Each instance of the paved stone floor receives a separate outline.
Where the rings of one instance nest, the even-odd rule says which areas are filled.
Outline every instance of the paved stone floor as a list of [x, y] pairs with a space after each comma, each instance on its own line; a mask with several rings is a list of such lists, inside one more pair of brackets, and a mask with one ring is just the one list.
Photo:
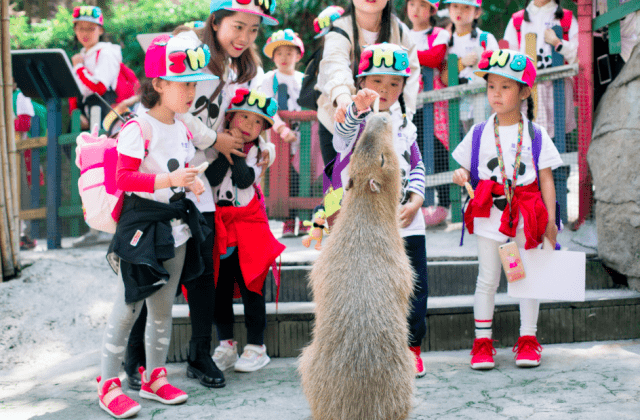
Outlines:
[[[432, 352], [423, 354], [428, 375], [416, 381], [415, 404], [410, 419], [581, 419], [640, 419], [640, 340], [577, 343], [545, 346], [543, 364], [537, 369], [519, 369], [514, 365], [510, 349], [498, 349], [496, 369], [486, 372], [475, 372], [468, 367], [468, 351]], [[136, 418], [160, 420], [177, 419], [221, 419], [300, 420], [309, 418], [310, 412], [300, 386], [295, 367], [296, 359], [275, 359], [265, 369], [251, 374], [227, 373], [227, 386], [219, 390], [206, 389], [185, 376], [185, 364], [168, 364], [170, 381], [189, 393], [189, 402], [180, 406], [165, 406], [156, 402], [141, 399], [134, 393], [129, 394], [142, 403], [142, 409]], [[54, 419], [77, 420], [110, 418], [97, 404], [95, 378], [99, 369], [97, 351], [74, 357], [36, 374], [27, 369], [20, 371], [0, 372], [0, 418], [4, 420], [35, 419]]]

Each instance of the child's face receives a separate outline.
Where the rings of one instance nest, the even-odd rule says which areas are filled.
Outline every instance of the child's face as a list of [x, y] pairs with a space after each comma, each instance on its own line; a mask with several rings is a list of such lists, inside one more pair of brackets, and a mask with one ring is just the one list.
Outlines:
[[97, 44], [99, 41], [100, 36], [104, 33], [104, 29], [100, 25], [90, 22], [83, 21], [75, 22], [74, 28], [74, 32], [81, 45], [86, 49], [90, 48]]
[[153, 86], [160, 95], [160, 104], [175, 113], [184, 113], [188, 112], [195, 97], [196, 86], [196, 82], [184, 82], [170, 81], [161, 79], [157, 79], [158, 81]]
[[475, 19], [479, 18], [481, 13], [481, 9], [477, 7], [456, 3], [450, 3], [449, 6], [450, 19], [456, 26], [465, 25], [471, 25]]
[[239, 129], [242, 135], [242, 140], [246, 143], [256, 140], [263, 129], [265, 120], [260, 116], [251, 112], [239, 111], [235, 111], [229, 127]]
[[362, 13], [371, 14], [381, 14], [383, 10], [386, 6], [389, 0], [352, 0], [354, 8], [358, 11]]
[[238, 12], [230, 16], [223, 18], [218, 25], [212, 23], [213, 30], [215, 31], [217, 39], [219, 43], [228, 56], [235, 58], [239, 57], [243, 52], [253, 44], [258, 34], [261, 20], [259, 16], [253, 14], [241, 12]]
[[435, 9], [428, 3], [424, 0], [409, 0], [407, 3], [407, 15], [412, 24], [414, 28], [418, 27], [419, 28], [426, 26], [430, 26], [430, 19], [431, 15], [435, 13]]
[[301, 57], [300, 50], [296, 47], [291, 46], [287, 45], [277, 47], [273, 53], [273, 60], [278, 70], [285, 74], [294, 74], [296, 64], [300, 61]]
[[399, 97], [403, 90], [405, 78], [401, 76], [391, 75], [370, 75], [365, 77], [362, 87], [371, 89], [377, 92], [380, 96], [380, 111], [387, 111], [391, 106], [397, 102]]
[[509, 78], [492, 74], [487, 75], [487, 93], [489, 103], [494, 112], [500, 115], [512, 112], [519, 112], [522, 100], [526, 99], [529, 95], [530, 91], [529, 87], [521, 87], [521, 84]]

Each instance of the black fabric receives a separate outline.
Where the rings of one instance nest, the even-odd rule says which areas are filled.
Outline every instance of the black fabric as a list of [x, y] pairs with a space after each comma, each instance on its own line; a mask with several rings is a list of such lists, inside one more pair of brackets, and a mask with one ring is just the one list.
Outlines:
[[246, 287], [240, 268], [237, 248], [229, 257], [220, 261], [219, 274], [215, 299], [215, 321], [218, 331], [218, 337], [220, 341], [233, 339], [234, 314], [233, 307], [234, 282], [238, 284], [243, 301], [248, 344], [264, 345], [264, 332], [266, 328], [266, 311], [264, 295], [250, 291]]
[[[90, 111], [91, 107], [95, 106], [99, 106], [101, 110], [101, 115], [100, 122], [104, 119], [110, 111], [110, 109], [104, 102], [97, 98], [97, 94], [92, 94], [83, 101], [81, 96], [78, 99], [78, 107], [83, 115], [89, 119], [90, 117]], [[103, 94], [102, 97], [108, 104], [114, 104], [118, 95], [114, 91], [110, 89]]]
[[211, 186], [214, 187], [220, 185], [229, 167], [231, 166], [226, 157], [221, 153], [208, 167], [205, 171], [205, 175], [207, 178]]
[[234, 164], [231, 167], [231, 176], [232, 184], [235, 185], [239, 189], [245, 189], [249, 187], [254, 183], [256, 178], [254, 169], [248, 166], [245, 158], [240, 157], [236, 155], [231, 155]]
[[333, 134], [319, 121], [319, 135], [321, 151], [323, 162], [325, 167], [338, 156], [333, 146]]
[[411, 310], [408, 318], [409, 328], [409, 347], [419, 346], [424, 338], [427, 330], [426, 322], [428, 287], [427, 265], [426, 252], [426, 240], [424, 235], [404, 237], [405, 249], [415, 273], [414, 287], [413, 291], [414, 295], [411, 300]]
[[116, 273], [118, 259], [125, 287], [125, 303], [134, 303], [146, 298], [162, 287], [169, 278], [169, 274], [163, 266], [163, 262], [175, 257], [175, 243], [170, 222], [173, 219], [182, 219], [189, 226], [192, 236], [187, 243], [186, 256], [180, 283], [186, 283], [200, 276], [204, 269], [204, 258], [211, 258], [211, 254], [204, 255], [205, 250], [200, 246], [212, 232], [202, 215], [191, 200], [184, 199], [168, 204], [142, 198], [136, 195], [125, 196], [125, 198], [119, 222], [107, 254], [107, 258]]

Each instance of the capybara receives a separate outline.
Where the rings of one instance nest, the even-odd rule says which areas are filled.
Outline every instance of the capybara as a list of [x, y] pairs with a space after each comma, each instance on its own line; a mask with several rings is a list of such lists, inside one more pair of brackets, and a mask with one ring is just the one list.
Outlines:
[[299, 364], [303, 391], [309, 403], [314, 420], [391, 420], [406, 419], [412, 406], [415, 371], [414, 356], [409, 352], [407, 318], [413, 285], [413, 274], [399, 230], [397, 214], [400, 196], [400, 172], [398, 159], [392, 143], [392, 123], [389, 115], [377, 114], [369, 119], [351, 158], [348, 187], [337, 221], [310, 273], [310, 285], [316, 306], [312, 342], [301, 353]]

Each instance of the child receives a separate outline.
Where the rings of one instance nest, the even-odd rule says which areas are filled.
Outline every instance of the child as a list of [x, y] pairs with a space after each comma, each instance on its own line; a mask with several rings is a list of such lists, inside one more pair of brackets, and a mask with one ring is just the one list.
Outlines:
[[76, 38], [82, 46], [81, 51], [72, 57], [72, 63], [74, 67], [74, 76], [80, 89], [82, 96], [78, 105], [83, 114], [85, 125], [88, 129], [88, 121], [91, 106], [99, 106], [101, 110], [100, 122], [108, 113], [110, 109], [98, 99], [91, 96], [96, 94], [102, 97], [110, 104], [115, 103], [117, 96], [115, 91], [122, 61], [121, 46], [107, 42], [101, 42], [104, 35], [104, 18], [100, 8], [93, 6], [78, 6], [73, 9], [73, 19], [74, 31]]
[[[412, 24], [410, 36], [416, 47], [420, 65], [433, 69], [433, 86], [428, 90], [445, 88], [440, 76], [440, 71], [443, 67], [451, 34], [447, 30], [435, 26], [435, 17], [440, 1], [422, 0], [408, 0], [406, 6], [407, 15]], [[434, 129], [435, 135], [433, 139], [434, 173], [448, 172], [448, 105], [446, 101], [434, 103]], [[430, 225], [438, 225], [446, 219], [448, 213], [446, 209], [450, 206], [449, 185], [437, 186], [439, 207], [429, 206], [425, 212], [430, 215]], [[417, 140], [421, 149], [423, 144], [423, 116], [420, 109], [412, 119], [417, 128]]]
[[[530, 95], [536, 74], [535, 66], [530, 58], [517, 51], [500, 50], [495, 52], [487, 51], [482, 55], [476, 75], [487, 78], [487, 94], [490, 105], [495, 112], [483, 125], [475, 125], [451, 155], [462, 167], [454, 171], [453, 182], [461, 186], [473, 178], [479, 178], [475, 193], [466, 210], [464, 218], [469, 231], [477, 234], [479, 270], [474, 303], [475, 335], [471, 363], [472, 369], [492, 369], [495, 365], [493, 358], [492, 322], [495, 294], [499, 283], [501, 267], [498, 247], [514, 238], [519, 248], [530, 249], [540, 244], [544, 236], [555, 246], [557, 231], [555, 189], [551, 170], [563, 164], [559, 154], [544, 128], [532, 123], [530, 114], [526, 119], [520, 112], [522, 101], [526, 99], [531, 103]], [[516, 365], [522, 367], [535, 367], [541, 363], [541, 347], [536, 338], [539, 301], [534, 299], [520, 299], [520, 337], [513, 350], [516, 354]], [[539, 159], [535, 162], [532, 134], [538, 132], [533, 136], [540, 148]], [[475, 147], [474, 133], [479, 142]]]
[[[192, 281], [204, 269], [200, 244], [211, 231], [192, 201], [185, 198], [185, 188], [189, 188], [198, 197], [205, 190], [201, 180], [197, 177], [198, 169], [185, 167], [195, 153], [187, 128], [174, 118], [176, 114], [187, 112], [194, 98], [196, 81], [216, 78], [201, 72], [210, 55], [207, 46], [201, 45], [194, 32], [186, 32], [175, 37], [160, 35], [152, 43], [145, 56], [145, 74], [148, 79], [141, 90], [142, 103], [149, 111], [130, 121], [119, 134], [118, 148], [117, 187], [127, 192], [117, 229], [108, 256], [119, 260], [117, 298], [103, 335], [101, 373], [97, 380], [100, 407], [116, 418], [130, 417], [140, 410], [140, 405], [122, 392], [118, 372], [124, 356], [127, 337], [144, 303], [148, 311], [145, 348], [147, 368], [141, 367], [141, 397], [167, 404], [178, 404], [187, 400], [187, 394], [167, 383], [165, 364], [171, 336], [172, 317], [171, 310], [178, 283]], [[189, 55], [205, 57], [195, 62], [189, 60]]]
[[[576, 18], [572, 16], [571, 12], [563, 9], [553, 0], [532, 0], [525, 9], [515, 13], [510, 20], [505, 31], [504, 39], [509, 42], [509, 48], [523, 52], [527, 51], [524, 38], [527, 33], [533, 33], [537, 35], [536, 45], [537, 61], [537, 69], [543, 69], [552, 66], [552, 50], [558, 51], [569, 65], [577, 62], [578, 42], [578, 24]], [[537, 90], [538, 94], [536, 122], [545, 128], [548, 133], [554, 134], [555, 127], [554, 118], [553, 83], [549, 81], [537, 83]], [[569, 133], [576, 128], [575, 109], [573, 98], [573, 81], [570, 77], [565, 82], [565, 103], [566, 133]], [[554, 26], [561, 26], [567, 32], [559, 39], [551, 28]]]
[[333, 22], [333, 29], [326, 34], [322, 59], [319, 70], [317, 88], [323, 92], [318, 101], [319, 135], [323, 160], [326, 166], [337, 156], [332, 146], [334, 123], [334, 115], [337, 107], [343, 114], [352, 102], [351, 95], [356, 93], [355, 82], [357, 71], [356, 64], [360, 59], [360, 53], [364, 46], [385, 42], [388, 42], [403, 46], [408, 49], [410, 75], [405, 85], [404, 94], [409, 120], [415, 114], [419, 80], [419, 65], [414, 46], [409, 36], [409, 29], [393, 13], [393, 2], [388, 0], [352, 0], [349, 12]]
[[[302, 40], [290, 29], [284, 29], [273, 33], [268, 39], [263, 51], [265, 55], [274, 61], [276, 69], [266, 73], [260, 90], [270, 97], [278, 99], [279, 90], [281, 85], [285, 86], [288, 97], [286, 109], [290, 111], [300, 111], [302, 107], [297, 103], [300, 93], [304, 74], [296, 70], [296, 66], [304, 55], [305, 50]], [[297, 196], [299, 184], [300, 159], [299, 152], [300, 143], [299, 122], [293, 122], [291, 129], [275, 114], [273, 128], [284, 142], [290, 143], [290, 150], [292, 166], [290, 170], [290, 196]], [[290, 237], [295, 236], [295, 221], [296, 211], [292, 209], [289, 219], [284, 221], [282, 237]], [[308, 227], [303, 226], [303, 221], [299, 220], [298, 235], [308, 234]]]
[[[278, 108], [275, 100], [255, 90], [238, 89], [231, 101], [231, 106], [227, 111], [228, 131], [245, 142], [246, 159], [233, 155], [233, 166], [228, 162], [225, 156], [217, 156], [205, 173], [212, 187], [217, 207], [215, 219], [216, 227], [214, 258], [216, 288], [214, 311], [220, 346], [214, 351], [213, 361], [223, 371], [233, 366], [238, 372], [251, 372], [262, 368], [270, 361], [264, 342], [264, 331], [266, 327], [266, 310], [263, 288], [269, 268], [285, 248], [271, 233], [260, 189], [253, 187], [263, 170], [258, 164], [260, 156], [259, 134], [273, 125], [273, 118]], [[236, 285], [243, 300], [248, 343], [238, 360], [237, 342], [233, 340], [234, 318], [232, 302]]]
[[[403, 97], [405, 85], [410, 76], [409, 69], [409, 57], [406, 49], [393, 44], [383, 43], [367, 47], [362, 52], [357, 76], [359, 91], [345, 111], [338, 108], [335, 115], [336, 124], [333, 145], [338, 154], [338, 163], [348, 160], [364, 124], [371, 111], [370, 107], [376, 99], [380, 97], [380, 111], [390, 113], [393, 123], [394, 147], [400, 159], [402, 190], [399, 215], [406, 251], [416, 275], [412, 305], [408, 320], [410, 333], [409, 346], [416, 357], [416, 376], [421, 377], [426, 374], [420, 354], [420, 344], [426, 333], [426, 316], [428, 288], [425, 231], [424, 219], [419, 211], [424, 200], [424, 182], [425, 170], [416, 140], [416, 126], [407, 119]], [[347, 185], [347, 171], [332, 176], [341, 176], [342, 185]], [[388, 59], [380, 57], [393, 57], [393, 63]]]
[[[483, 80], [474, 76], [473, 71], [477, 68], [477, 64], [483, 51], [487, 49], [498, 50], [498, 45], [494, 36], [477, 28], [478, 20], [482, 13], [481, 5], [483, 0], [445, 0], [444, 4], [448, 4], [449, 13], [452, 23], [453, 33], [449, 43], [449, 54], [455, 54], [458, 58], [458, 66], [460, 83]], [[466, 96], [460, 101], [460, 118], [462, 126], [462, 135], [466, 134], [473, 122], [474, 97]], [[453, 63], [448, 63], [449, 67]]]

